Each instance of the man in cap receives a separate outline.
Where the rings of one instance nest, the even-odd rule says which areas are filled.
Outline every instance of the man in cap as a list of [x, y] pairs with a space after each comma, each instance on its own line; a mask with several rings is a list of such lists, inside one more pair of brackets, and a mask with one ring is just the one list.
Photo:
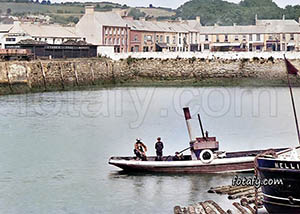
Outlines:
[[146, 155], [147, 149], [146, 145], [142, 142], [140, 138], [138, 138], [137, 137], [136, 142], [134, 146], [134, 154], [136, 155], [136, 159], [139, 160], [141, 160], [146, 161], [147, 159]]
[[163, 148], [164, 148], [163, 142], [161, 142], [161, 138], [159, 137], [158, 136], [157, 141], [155, 145], [156, 152], [157, 158], [156, 156], [156, 161], [162, 161], [163, 152]]

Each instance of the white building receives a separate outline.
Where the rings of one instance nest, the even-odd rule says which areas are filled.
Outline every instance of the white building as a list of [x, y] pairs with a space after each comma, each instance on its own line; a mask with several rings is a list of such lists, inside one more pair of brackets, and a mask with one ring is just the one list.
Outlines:
[[73, 40], [76, 41], [84, 39], [76, 34], [75, 28], [69, 27], [63, 27], [59, 25], [44, 25], [40, 24], [22, 23], [17, 21], [12, 25], [0, 25], [0, 41], [4, 49], [6, 44], [16, 44], [22, 40], [26, 40], [28, 39], [43, 42], [50, 44], [61, 44], [69, 40]]

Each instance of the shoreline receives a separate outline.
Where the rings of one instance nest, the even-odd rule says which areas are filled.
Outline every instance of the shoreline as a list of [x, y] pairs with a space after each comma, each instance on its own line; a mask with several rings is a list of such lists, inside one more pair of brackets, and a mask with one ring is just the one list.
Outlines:
[[[11, 89], [11, 86], [7, 85], [0, 84], [0, 95], [30, 94], [33, 93], [55, 92], [74, 91], [89, 91], [105, 89], [122, 88], [148, 87], [169, 88], [196, 87], [194, 88], [209, 87], [214, 87], [237, 88], [247, 88], [284, 87], [288, 87], [286, 81], [280, 80], [266, 80], [250, 78], [246, 78], [242, 79], [207, 79], [199, 81], [188, 80], [182, 81], [183, 80], [163, 81], [154, 81], [152, 80], [137, 82], [115, 83], [117, 84], [110, 83], [90, 85], [71, 86], [63, 87], [48, 87], [46, 90], [42, 88], [30, 88], [25, 84], [14, 84], [13, 89]], [[300, 80], [298, 80], [293, 87], [300, 87]]]
[[[247, 59], [231, 60], [218, 59], [212, 60], [204, 60], [200, 58], [184, 59], [139, 59], [129, 58], [125, 60], [114, 61], [106, 58], [97, 58], [83, 59], [62, 60], [37, 60], [28, 62], [20, 61], [0, 62], [0, 95], [29, 93], [53, 91], [88, 90], [122, 87], [287, 87], [285, 62], [281, 59], [272, 60], [266, 59], [245, 60]], [[294, 87], [300, 87], [300, 78], [292, 78], [291, 80]], [[300, 60], [293, 60], [293, 64], [297, 67], [300, 67]]]

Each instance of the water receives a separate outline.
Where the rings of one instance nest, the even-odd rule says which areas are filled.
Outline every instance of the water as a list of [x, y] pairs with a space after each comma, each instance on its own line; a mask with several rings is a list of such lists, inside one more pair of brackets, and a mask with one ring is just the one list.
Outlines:
[[[297, 139], [288, 89], [284, 88], [121, 88], [93, 91], [62, 92], [7, 96], [0, 97], [0, 185], [0, 213], [21, 213], [48, 214], [73, 213], [172, 213], [174, 205], [184, 205], [209, 199], [213, 199], [225, 206], [230, 206], [225, 197], [206, 193], [210, 186], [230, 184], [233, 175], [138, 175], [121, 173], [118, 169], [107, 164], [109, 156], [132, 155], [134, 140], [139, 136], [148, 145], [149, 155], [155, 154], [154, 147], [155, 140], [159, 135], [165, 144], [164, 154], [170, 154], [188, 147], [188, 137], [182, 113], [182, 106], [189, 105], [193, 114], [200, 112], [205, 130], [209, 130], [210, 135], [217, 136], [222, 150], [232, 151], [297, 145]], [[201, 134], [197, 120], [193, 120], [193, 133]], [[300, 89], [296, 88], [295, 93], [296, 105], [300, 107]]]

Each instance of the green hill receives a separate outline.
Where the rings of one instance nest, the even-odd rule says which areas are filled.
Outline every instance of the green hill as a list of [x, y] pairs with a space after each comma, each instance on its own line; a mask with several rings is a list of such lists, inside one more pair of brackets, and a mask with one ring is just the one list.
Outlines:
[[231, 3], [221, 0], [192, 0], [187, 2], [177, 9], [176, 13], [176, 17], [181, 17], [185, 19], [193, 19], [197, 16], [201, 16], [201, 20], [202, 24], [207, 25], [212, 25], [215, 23], [222, 25], [231, 25], [234, 23], [241, 25], [254, 24], [255, 18], [256, 13], [260, 19], [281, 19], [283, 14], [286, 14], [286, 18], [298, 20], [298, 17], [300, 17], [300, 6], [289, 6], [284, 9], [279, 7], [271, 0], [242, 0], [239, 4]]

